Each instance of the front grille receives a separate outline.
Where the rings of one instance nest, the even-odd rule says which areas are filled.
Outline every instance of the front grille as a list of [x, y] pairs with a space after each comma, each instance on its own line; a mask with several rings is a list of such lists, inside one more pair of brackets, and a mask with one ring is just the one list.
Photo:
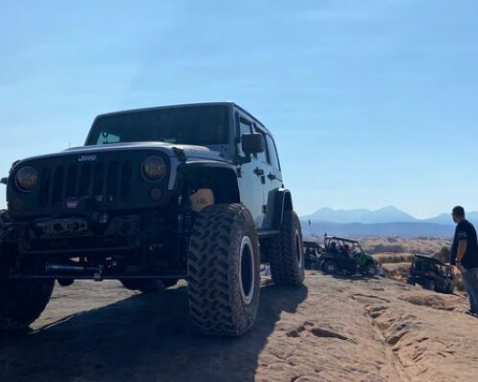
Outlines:
[[113, 160], [108, 162], [86, 163], [76, 163], [44, 168], [41, 174], [41, 181], [39, 197], [39, 202], [40, 206], [58, 205], [64, 203], [68, 200], [83, 198], [91, 198], [97, 202], [101, 202], [106, 200], [110, 202], [117, 201], [128, 201], [131, 196], [133, 172], [133, 165], [131, 161], [127, 160]]

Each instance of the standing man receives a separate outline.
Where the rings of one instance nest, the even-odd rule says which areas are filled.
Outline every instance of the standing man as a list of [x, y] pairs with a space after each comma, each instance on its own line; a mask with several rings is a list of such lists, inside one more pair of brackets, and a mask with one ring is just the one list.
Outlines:
[[456, 266], [462, 274], [464, 286], [468, 294], [470, 303], [470, 310], [466, 313], [478, 315], [478, 251], [477, 234], [473, 225], [465, 219], [465, 213], [464, 208], [460, 206], [453, 207], [452, 216], [454, 221], [457, 225], [455, 232], [451, 253], [451, 264]]

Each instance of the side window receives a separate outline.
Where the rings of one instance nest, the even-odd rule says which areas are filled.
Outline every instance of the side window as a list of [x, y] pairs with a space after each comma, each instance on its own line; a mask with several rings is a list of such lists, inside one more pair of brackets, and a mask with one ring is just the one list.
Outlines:
[[263, 136], [265, 148], [265, 151], [257, 154], [257, 157], [260, 161], [271, 164], [270, 158], [269, 151], [267, 147], [266, 135], [265, 132], [260, 129], [255, 125], [254, 124], [255, 132], [260, 134]]
[[241, 138], [238, 149], [240, 154], [240, 155], [244, 156], [245, 154], [242, 150], [242, 145], [241, 147], [242, 141], [242, 136], [245, 134], [251, 134], [252, 132], [252, 123], [249, 121], [241, 117], [239, 120], [239, 129]]
[[271, 164], [274, 168], [280, 169], [280, 164], [275, 144], [271, 136], [270, 135], [266, 135], [267, 145], [269, 151]]

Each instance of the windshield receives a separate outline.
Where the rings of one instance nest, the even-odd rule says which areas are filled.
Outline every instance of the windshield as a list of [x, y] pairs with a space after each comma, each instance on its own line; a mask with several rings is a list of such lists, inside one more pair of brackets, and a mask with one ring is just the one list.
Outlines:
[[158, 141], [162, 142], [197, 145], [215, 145], [227, 143], [229, 137], [228, 130], [228, 106], [187, 106], [185, 107], [163, 108], [151, 110], [135, 111], [99, 117], [94, 123], [87, 141], [85, 145], [101, 145], [125, 142]]

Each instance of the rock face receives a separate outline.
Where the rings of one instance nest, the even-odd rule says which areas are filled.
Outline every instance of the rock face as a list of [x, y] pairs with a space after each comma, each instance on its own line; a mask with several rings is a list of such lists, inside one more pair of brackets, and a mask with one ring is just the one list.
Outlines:
[[307, 274], [305, 287], [296, 289], [275, 287], [268, 279], [263, 282], [260, 311], [253, 331], [238, 339], [217, 339], [198, 334], [190, 321], [187, 303], [187, 288], [184, 283], [172, 289], [149, 295], [135, 294], [124, 289], [117, 282], [79, 282], [66, 289], [57, 288], [53, 300], [31, 332], [17, 337], [0, 337], [0, 381], [73, 381], [78, 382], [89, 381], [210, 381], [233, 382], [264, 381], [277, 382], [334, 381], [474, 381], [478, 372], [478, 319], [465, 315], [466, 298], [455, 295], [439, 295], [387, 279], [340, 279], [312, 272]]

